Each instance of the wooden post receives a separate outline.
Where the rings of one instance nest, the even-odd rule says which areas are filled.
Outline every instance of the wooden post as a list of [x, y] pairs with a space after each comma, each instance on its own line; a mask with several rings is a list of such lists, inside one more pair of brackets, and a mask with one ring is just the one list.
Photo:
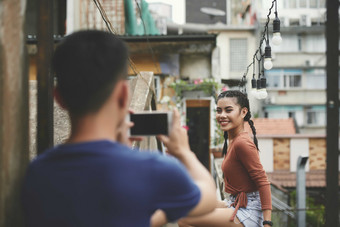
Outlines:
[[[153, 72], [140, 72], [140, 75], [130, 81], [130, 88], [132, 96], [130, 104], [130, 108], [136, 112], [147, 110], [156, 110], [155, 93], [154, 95], [155, 89]], [[149, 137], [145, 139], [141, 142], [134, 142], [133, 147], [137, 147], [142, 150], [161, 150], [162, 148], [160, 142], [156, 140], [156, 137], [152, 136], [154, 137]]]
[[327, 5], [326, 39], [326, 46], [327, 64], [326, 68], [327, 72], [327, 101], [326, 105], [327, 109], [327, 127], [326, 131], [327, 135], [327, 156], [326, 163], [327, 161], [326, 174], [326, 213], [325, 211], [326, 222], [325, 226], [339, 226], [339, 202], [338, 204], [339, 186], [338, 176], [339, 174], [339, 77], [339, 10], [339, 1], [335, 0], [328, 0]]
[[0, 227], [17, 227], [23, 225], [23, 220], [21, 216], [20, 196], [21, 190], [21, 183], [28, 161], [28, 84], [27, 66], [25, 60], [25, 39], [24, 28], [26, 0], [0, 0], [0, 19], [1, 23], [0, 30]]
[[37, 128], [38, 126], [37, 135], [37, 153], [40, 154], [46, 150], [54, 145], [53, 138], [53, 87], [54, 83], [50, 65], [53, 51], [53, 0], [39, 0], [38, 35], [37, 37], [38, 41], [37, 78], [38, 82], [38, 89]]

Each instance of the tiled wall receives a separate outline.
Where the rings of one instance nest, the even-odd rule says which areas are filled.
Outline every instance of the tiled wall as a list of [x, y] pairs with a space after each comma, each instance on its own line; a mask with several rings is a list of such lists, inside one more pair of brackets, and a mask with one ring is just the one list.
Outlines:
[[300, 155], [308, 155], [309, 159], [307, 164], [305, 168], [306, 171], [317, 170], [326, 170], [326, 138], [321, 137], [302, 137], [304, 138], [297, 137], [273, 138], [267, 137], [265, 138], [259, 138], [260, 151], [261, 161], [265, 170], [268, 172], [279, 171], [285, 171], [296, 172], [296, 164], [297, 160]]
[[273, 145], [274, 165], [274, 171], [279, 170], [290, 170], [290, 139], [288, 138], [276, 138], [274, 139], [273, 140]]
[[326, 169], [326, 139], [322, 138], [311, 138], [313, 139], [309, 139], [309, 156], [310, 170], [317, 170], [322, 169], [322, 170]]

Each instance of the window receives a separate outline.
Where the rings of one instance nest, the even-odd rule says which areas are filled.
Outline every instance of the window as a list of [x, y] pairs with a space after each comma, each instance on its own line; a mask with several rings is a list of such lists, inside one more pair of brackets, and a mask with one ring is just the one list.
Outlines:
[[305, 113], [303, 107], [301, 106], [295, 105], [297, 106], [283, 105], [269, 105], [265, 106], [263, 111], [266, 112], [267, 112], [267, 117], [270, 118], [274, 118], [278, 119], [283, 118], [294, 117], [298, 126], [302, 126], [305, 124], [304, 119], [304, 115]]
[[302, 51], [302, 39], [301, 35], [298, 35], [298, 51]]
[[295, 112], [289, 111], [288, 113], [288, 117], [291, 118], [295, 118]]
[[306, 124], [312, 126], [324, 126], [326, 123], [326, 115], [325, 108], [320, 106], [321, 107], [316, 106], [315, 107], [311, 107], [307, 109], [306, 114]]
[[284, 87], [301, 87], [301, 75], [284, 75]]
[[246, 67], [248, 62], [247, 61], [247, 39], [243, 38], [245, 39], [230, 39], [230, 70], [233, 72], [237, 71], [236, 72], [244, 70]]
[[318, 8], [318, 0], [310, 0], [310, 8]]
[[280, 75], [269, 75], [271, 76], [267, 76], [267, 87], [270, 88], [277, 88], [282, 87], [280, 81]]
[[308, 125], [312, 124], [316, 124], [316, 112], [309, 111], [308, 113], [307, 111], [307, 124], [310, 124]]
[[302, 87], [302, 70], [285, 69], [281, 69], [279, 70], [273, 70], [267, 71], [266, 77], [267, 79], [267, 87], [270, 88], [298, 88]]
[[307, 8], [307, 0], [299, 0], [299, 7], [302, 8]]
[[284, 4], [285, 8], [325, 8], [326, 6], [326, 0], [286, 0], [285, 2], [284, 0], [285, 6]]
[[288, 4], [289, 2], [288, 7], [289, 8], [296, 8], [297, 4], [296, 0], [288, 0]]
[[319, 0], [319, 8], [326, 8], [326, 0]]
[[326, 77], [325, 70], [321, 69], [317, 69], [307, 72], [306, 79], [306, 87], [309, 89], [325, 89], [326, 87]]
[[156, 101], [160, 101], [161, 95], [161, 89], [160, 80], [160, 76], [156, 76], [158, 75], [154, 76], [155, 94], [157, 96], [155, 97]]
[[306, 36], [304, 40], [305, 40], [305, 46], [304, 51], [311, 52], [325, 52], [326, 50], [326, 39], [324, 35], [322, 34], [320, 35], [310, 35]]

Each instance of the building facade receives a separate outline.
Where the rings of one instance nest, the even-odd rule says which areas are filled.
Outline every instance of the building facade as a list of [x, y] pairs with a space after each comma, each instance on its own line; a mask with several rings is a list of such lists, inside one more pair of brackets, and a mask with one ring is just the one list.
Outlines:
[[[325, 72], [326, 60], [325, 15], [326, 11], [325, 4], [325, 0], [291, 0], [287, 1], [278, 1], [278, 15], [281, 22], [281, 35], [283, 40], [280, 46], [275, 46], [271, 44], [272, 52], [273, 68], [266, 71], [268, 97], [263, 103], [263, 110], [260, 114], [264, 117], [273, 118], [294, 118], [298, 127], [300, 133], [325, 134], [326, 120], [326, 70]], [[271, 2], [262, 0], [254, 2], [259, 22], [263, 24], [265, 22]], [[272, 14], [271, 19], [275, 18]]]

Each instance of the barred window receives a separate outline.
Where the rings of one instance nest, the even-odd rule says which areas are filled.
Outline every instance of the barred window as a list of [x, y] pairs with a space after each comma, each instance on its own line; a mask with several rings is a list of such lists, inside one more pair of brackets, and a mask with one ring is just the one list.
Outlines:
[[325, 111], [319, 110], [307, 110], [306, 115], [307, 113], [307, 117], [306, 121], [307, 125], [313, 125], [324, 126], [326, 123], [326, 115]]
[[230, 70], [233, 72], [244, 71], [247, 66], [247, 39], [245, 38], [241, 38], [243, 39], [230, 39]]

